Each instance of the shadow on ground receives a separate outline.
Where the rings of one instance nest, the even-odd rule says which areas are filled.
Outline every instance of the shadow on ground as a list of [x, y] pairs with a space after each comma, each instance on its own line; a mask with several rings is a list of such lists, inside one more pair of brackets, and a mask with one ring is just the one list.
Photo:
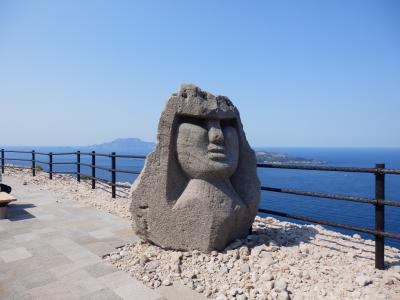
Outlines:
[[28, 208], [32, 208], [37, 206], [30, 204], [9, 204], [8, 209], [7, 218], [11, 221], [17, 221], [31, 219], [36, 217], [25, 210]]

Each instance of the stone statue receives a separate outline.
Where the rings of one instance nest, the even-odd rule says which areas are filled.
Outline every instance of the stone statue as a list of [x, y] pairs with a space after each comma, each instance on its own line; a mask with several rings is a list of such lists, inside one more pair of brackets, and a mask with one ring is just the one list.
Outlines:
[[259, 181], [256, 172], [256, 159], [253, 151], [248, 144], [243, 129], [238, 111], [228, 98], [223, 96], [215, 96], [192, 85], [182, 85], [178, 94], [173, 94], [169, 99], [161, 116], [158, 129], [158, 141], [155, 151], [148, 156], [144, 168], [132, 187], [132, 201], [130, 209], [133, 217], [133, 228], [138, 236], [163, 248], [179, 250], [199, 250], [205, 252], [224, 249], [227, 244], [237, 238], [242, 238], [247, 235], [258, 210], [260, 191]]

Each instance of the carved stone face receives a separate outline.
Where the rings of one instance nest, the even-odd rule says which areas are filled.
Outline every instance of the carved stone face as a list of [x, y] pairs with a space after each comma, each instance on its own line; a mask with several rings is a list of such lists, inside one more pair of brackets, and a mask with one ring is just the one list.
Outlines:
[[183, 170], [190, 178], [199, 179], [226, 179], [233, 175], [237, 168], [239, 156], [239, 147], [238, 134], [232, 119], [210, 119], [182, 118], [180, 126], [179, 124], [176, 144], [177, 146], [177, 158]]
[[157, 145], [154, 151], [147, 157], [144, 168], [132, 187], [132, 201], [130, 210], [132, 214], [134, 230], [138, 236], [154, 244], [167, 249], [184, 250], [198, 250], [206, 252], [224, 249], [233, 239], [246, 237], [257, 213], [260, 193], [260, 186], [257, 175], [255, 154], [247, 142], [238, 110], [226, 96], [215, 96], [193, 85], [182, 85], [181, 90], [170, 97], [160, 118], [157, 137]]

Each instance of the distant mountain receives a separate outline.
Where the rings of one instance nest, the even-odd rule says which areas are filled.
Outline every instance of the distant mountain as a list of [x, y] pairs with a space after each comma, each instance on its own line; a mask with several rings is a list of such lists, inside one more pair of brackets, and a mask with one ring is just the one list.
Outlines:
[[153, 150], [155, 146], [155, 143], [143, 141], [138, 138], [119, 138], [109, 142], [99, 144], [91, 145], [84, 148], [92, 150], [98, 151], [113, 152], [111, 151], [122, 153], [120, 152], [127, 153], [137, 153], [146, 154]]
[[288, 155], [284, 153], [269, 152], [261, 151], [256, 151], [256, 156], [258, 164], [259, 163], [263, 163], [284, 164], [320, 164], [327, 163], [324, 161], [320, 161], [318, 160], [299, 157], [293, 157]]

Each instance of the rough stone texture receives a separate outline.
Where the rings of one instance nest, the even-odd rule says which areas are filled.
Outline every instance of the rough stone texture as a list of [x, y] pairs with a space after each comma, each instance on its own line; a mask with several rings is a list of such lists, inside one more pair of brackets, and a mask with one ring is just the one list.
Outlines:
[[134, 222], [133, 227], [138, 236], [163, 248], [181, 250], [199, 250], [205, 252], [224, 249], [227, 244], [237, 238], [245, 237], [256, 215], [259, 202], [259, 183], [256, 172], [256, 161], [254, 152], [247, 143], [238, 111], [228, 98], [223, 96], [215, 96], [192, 85], [182, 85], [180, 92], [170, 97], [160, 119], [158, 131], [158, 143], [155, 151], [148, 156], [144, 168], [132, 188], [132, 198], [131, 211]]

